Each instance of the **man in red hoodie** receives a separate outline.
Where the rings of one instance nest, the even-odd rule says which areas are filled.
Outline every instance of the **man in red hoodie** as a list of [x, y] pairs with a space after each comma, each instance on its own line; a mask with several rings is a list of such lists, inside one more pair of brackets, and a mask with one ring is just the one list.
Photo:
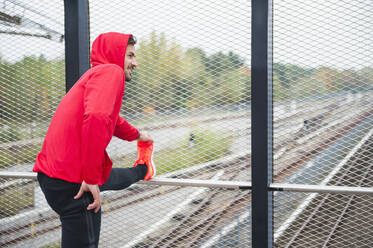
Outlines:
[[[62, 225], [62, 247], [98, 247], [101, 218], [101, 201], [100, 190], [116, 190], [125, 188], [136, 182], [145, 178], [147, 180], [155, 174], [155, 169], [153, 164], [149, 159], [131, 168], [112, 168], [112, 162], [105, 150], [113, 135], [121, 139], [129, 141], [137, 140], [143, 144], [142, 148], [152, 150], [152, 137], [145, 131], [139, 131], [119, 115], [126, 82], [130, 82], [132, 75], [132, 70], [137, 66], [135, 48], [136, 41], [131, 34], [111, 33], [105, 33], [97, 37], [92, 46], [91, 57], [92, 67], [78, 80], [61, 101], [52, 119], [45, 138], [41, 152], [37, 156], [33, 171], [38, 173], [38, 180], [42, 190], [50, 206], [59, 214]], [[149, 154], [149, 150], [145, 152]]]

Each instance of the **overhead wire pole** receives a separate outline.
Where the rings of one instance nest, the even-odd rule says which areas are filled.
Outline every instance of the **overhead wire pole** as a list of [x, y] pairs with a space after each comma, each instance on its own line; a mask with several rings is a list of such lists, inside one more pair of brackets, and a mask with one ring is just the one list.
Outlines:
[[[3, 5], [0, 9], [0, 34], [16, 35], [43, 38], [59, 42], [62, 42], [64, 39], [64, 35], [59, 30], [56, 26], [62, 26], [62, 24], [54, 19], [48, 16], [43, 13], [32, 8], [24, 3], [14, 0], [11, 2], [11, 6], [7, 6], [4, 2]], [[40, 18], [46, 19], [49, 22], [55, 25], [53, 28], [44, 24], [40, 23]], [[22, 10], [22, 14], [14, 13], [15, 6], [17, 10]], [[4, 30], [4, 26], [6, 27]]]
[[252, 34], [251, 60], [252, 70], [251, 81], [252, 85], [251, 88], [252, 138], [252, 159], [252, 174], [252, 247], [257, 248], [264, 248], [273, 247], [273, 193], [270, 189], [270, 185], [273, 177], [273, 158], [272, 154], [273, 138], [273, 122], [272, 99], [272, 0], [252, 0]]
[[66, 90], [67, 93], [74, 84], [90, 67], [90, 58], [89, 54], [90, 50], [89, 33], [89, 9], [88, 0], [64, 0], [65, 16], [65, 46]]

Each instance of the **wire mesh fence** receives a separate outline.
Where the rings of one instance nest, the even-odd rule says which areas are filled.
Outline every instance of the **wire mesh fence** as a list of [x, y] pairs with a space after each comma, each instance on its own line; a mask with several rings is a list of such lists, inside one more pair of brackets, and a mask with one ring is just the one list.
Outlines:
[[64, 30], [63, 24], [64, 20], [63, 3], [59, 1], [4, 1], [0, 1], [0, 40], [1, 44], [0, 53], [0, 162], [0, 169], [27, 171], [31, 169], [36, 156], [39, 151], [50, 120], [59, 102], [65, 93], [64, 86], [65, 75], [64, 60], [64, 44], [63, 40]]
[[[59, 102], [65, 94], [64, 31], [64, 10], [62, 1], [32, 1], [4, 0], [0, 3], [0, 145], [0, 171], [31, 171], [36, 155], [40, 152], [41, 146], [51, 118]], [[48, 207], [35, 181], [28, 179], [6, 179], [0, 178], [0, 202], [0, 247], [43, 247], [60, 236], [60, 224], [56, 214]], [[18, 241], [29, 240], [28, 244], [20, 245]], [[32, 240], [41, 234], [44, 239]]]
[[[131, 81], [126, 83], [126, 87], [122, 113], [130, 123], [141, 129], [150, 130], [155, 139], [155, 162], [158, 166], [158, 173], [162, 174], [218, 160], [228, 156], [239, 157], [250, 154], [250, 120], [249, 116], [250, 102], [250, 61], [249, 57], [250, 47], [250, 5], [246, 2], [228, 1], [217, 3], [213, 1], [196, 2], [175, 0], [158, 2], [134, 1], [129, 4], [122, 1], [90, 1], [90, 10], [91, 42], [101, 33], [111, 31], [131, 33], [137, 37], [138, 41], [136, 48], [138, 66]], [[108, 149], [111, 156], [116, 159], [116, 166], [128, 166], [133, 159], [135, 146], [114, 138]], [[178, 177], [191, 177], [178, 172]]]
[[372, 246], [372, 225], [373, 225], [371, 213], [372, 197], [368, 196], [339, 194], [295, 193], [283, 192], [275, 194], [274, 221], [274, 231], [275, 247], [368, 247]]
[[[325, 2], [303, 1], [274, 1], [273, 44], [273, 53], [274, 117], [275, 121], [274, 136], [274, 171], [282, 176], [275, 178], [275, 182], [290, 182], [308, 184], [319, 184], [326, 181], [336, 167], [344, 170], [349, 166], [345, 158], [355, 153], [365, 141], [373, 125], [372, 93], [373, 85], [372, 45], [370, 37], [373, 21], [371, 14], [373, 10], [373, 5], [371, 1], [329, 1]], [[353, 179], [345, 185], [357, 186]], [[373, 153], [369, 152], [363, 156], [372, 157]]]
[[[150, 131], [155, 141], [154, 161], [157, 166], [158, 176], [180, 178], [250, 181], [250, 60], [250, 5], [246, 2], [229, 1], [222, 3], [207, 1], [200, 3], [180, 1], [154, 3], [136, 0], [130, 4], [122, 1], [89, 1], [91, 42], [101, 33], [110, 31], [134, 34], [138, 40], [136, 48], [138, 66], [131, 81], [127, 83], [121, 115], [137, 128]], [[192, 187], [174, 187], [137, 185], [119, 192], [104, 192], [103, 216], [100, 247], [146, 247], [150, 245], [157, 247], [182, 247], [186, 245], [210, 247], [229, 245], [250, 246], [250, 223], [249, 219], [250, 197], [249, 192]], [[28, 205], [22, 201], [16, 206], [6, 205], [2, 223], [18, 218], [20, 219], [7, 226], [8, 236], [2, 235], [2, 245], [21, 247], [28, 246], [49, 247], [59, 247], [60, 233], [57, 216], [48, 208], [41, 210], [54, 216], [45, 219], [45, 213], [39, 213], [36, 206], [44, 206], [38, 200], [43, 197], [36, 183], [26, 181], [30, 196]], [[136, 159], [136, 145], [114, 138], [107, 149], [116, 167], [131, 167]], [[48, 98], [58, 93], [53, 106], [42, 113], [26, 111], [31, 117], [40, 121], [35, 115], [42, 115], [45, 124], [38, 137], [42, 137], [58, 103], [64, 94], [64, 74], [55, 73], [62, 78], [55, 85], [51, 82], [54, 78], [45, 78], [45, 83], [53, 92], [45, 92]], [[15, 188], [4, 189], [6, 201], [14, 204], [27, 193], [16, 193]], [[13, 169], [19, 171], [30, 171], [36, 154], [31, 154], [29, 164], [22, 162]], [[44, 80], [45, 71], [30, 68], [29, 75], [36, 75], [35, 84]], [[30, 2], [29, 8], [36, 12], [49, 9]], [[63, 69], [63, 59], [46, 57], [45, 62], [54, 61]], [[41, 109], [40, 105], [28, 102], [19, 104]], [[3, 182], [19, 185], [25, 183], [20, 179]], [[50, 16], [43, 14], [43, 18], [56, 20], [54, 12], [49, 12]], [[38, 87], [31, 89], [36, 96], [43, 96]], [[232, 233], [242, 233], [240, 241], [232, 237]], [[40, 25], [52, 25], [47, 21], [40, 18]], [[15, 113], [5, 112], [14, 120]], [[24, 137], [21, 141], [29, 143], [30, 138]], [[5, 1], [16, 5], [24, 2]], [[28, 217], [37, 213], [36, 220]], [[5, 170], [11, 170], [13, 166], [6, 166]], [[5, 96], [8, 101], [16, 102], [16, 98], [12, 100]], [[40, 145], [34, 151], [40, 151]], [[50, 73], [55, 68], [48, 68]], [[3, 144], [9, 145], [8, 139]]]
[[[90, 1], [89, 3], [91, 43], [100, 33], [113, 32], [131, 33], [137, 37], [136, 53], [138, 65], [131, 81], [127, 82], [121, 113], [136, 128], [150, 131], [155, 141], [154, 160], [159, 178], [242, 181], [250, 182], [251, 120], [250, 116], [251, 72], [250, 62], [251, 8], [249, 1], [133, 1], [129, 4], [124, 1]], [[350, 1], [304, 2], [273, 1], [273, 29], [274, 183], [371, 187], [370, 172], [373, 157], [372, 144], [372, 103], [373, 75], [371, 34], [373, 5], [370, 1]], [[63, 9], [63, 1], [36, 1], [30, 2], [9, 0], [0, 2], [0, 116], [0, 168], [9, 171], [30, 171], [54, 111], [65, 92]], [[102, 219], [100, 247], [251, 247], [251, 191], [247, 190], [201, 187], [188, 187], [136, 184], [124, 190], [103, 192]], [[370, 247], [371, 234], [370, 208], [371, 196], [340, 194], [274, 192], [274, 247]], [[32, 179], [8, 179], [0, 178], [0, 247], [60, 247], [61, 230], [58, 217], [48, 206], [36, 181]], [[107, 149], [115, 167], [131, 167], [136, 159], [136, 144], [113, 138]]]
[[[135, 185], [127, 189], [119, 191], [103, 191], [102, 220], [101, 227], [103, 231], [100, 238], [100, 247], [231, 247], [249, 247], [251, 242], [250, 235], [250, 191], [242, 190], [203, 188], [188, 187]], [[59, 217], [48, 205], [36, 181], [30, 179], [2, 180], [1, 213], [1, 236], [0, 243], [2, 247], [60, 247], [61, 234]], [[224, 173], [218, 173], [214, 178], [222, 175]]]
[[[373, 156], [372, 145], [373, 110], [372, 101], [373, 80], [372, 45], [370, 37], [373, 20], [371, 16], [373, 6], [371, 1], [274, 1], [273, 44], [273, 53], [274, 117], [275, 121], [274, 136], [274, 160], [275, 182], [291, 183], [296, 184], [371, 187], [370, 174]], [[372, 236], [369, 212], [371, 201], [370, 196], [331, 194], [276, 192], [274, 198], [274, 235], [275, 247], [370, 247]]]
[[[106, 230], [101, 237], [101, 245], [109, 247], [217, 247], [230, 243], [246, 247], [250, 242], [249, 218], [250, 214], [249, 204], [250, 200], [249, 193], [238, 190], [229, 190], [202, 188], [180, 187], [165, 186], [153, 187], [144, 186], [132, 188], [133, 197], [139, 200], [129, 199], [117, 203], [129, 205], [122, 208], [118, 207], [117, 211], [113, 205], [112, 218], [104, 216], [103, 226]], [[241, 240], [232, 239], [232, 233], [240, 232]], [[145, 199], [138, 196], [150, 191], [153, 192]], [[122, 228], [118, 228], [119, 224]]]
[[59, 247], [58, 243], [61, 237], [60, 222], [58, 215], [49, 207], [39, 186], [35, 179], [10, 179], [12, 180], [1, 179], [1, 203], [0, 212], [1, 216], [0, 223], [1, 232], [0, 245], [3, 247]]
[[[132, 124], [141, 129], [150, 131], [155, 141], [154, 161], [157, 166], [157, 176], [189, 179], [250, 180], [250, 58], [250, 4], [244, 1], [205, 1], [201, 2], [176, 0], [159, 2], [133, 1], [130, 5], [122, 1], [90, 1], [90, 10], [91, 42], [101, 33], [111, 31], [131, 33], [137, 37], [136, 53], [138, 65], [131, 81], [126, 83], [125, 95], [121, 114]], [[238, 197], [243, 193], [202, 188], [183, 188], [173, 193], [164, 193], [163, 200], [153, 198], [144, 204], [148, 209], [149, 215], [139, 214], [139, 209], [129, 209], [126, 213], [138, 217], [124, 225], [129, 226], [123, 230], [114, 225], [110, 230], [103, 227], [101, 243], [105, 244], [105, 236], [120, 232], [125, 237], [115, 247], [142, 247], [250, 247], [249, 194], [245, 193], [246, 197]], [[135, 146], [114, 138], [107, 149], [117, 167], [131, 166], [136, 157]], [[128, 222], [124, 216], [118, 215], [116, 219], [120, 222]], [[232, 237], [232, 233], [241, 234]], [[160, 217], [153, 216], [156, 212]], [[226, 229], [231, 224], [231, 230]]]

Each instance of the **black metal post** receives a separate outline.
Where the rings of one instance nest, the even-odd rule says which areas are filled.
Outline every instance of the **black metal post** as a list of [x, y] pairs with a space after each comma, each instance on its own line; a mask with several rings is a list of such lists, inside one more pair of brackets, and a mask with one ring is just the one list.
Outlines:
[[81, 75], [88, 70], [90, 66], [89, 55], [90, 51], [89, 46], [90, 46], [89, 37], [89, 13], [88, 0], [64, 0], [65, 18], [65, 56], [66, 92], [68, 92]]
[[257, 248], [265, 248], [273, 246], [273, 194], [269, 189], [269, 185], [272, 181], [273, 170], [272, 165], [273, 161], [272, 156], [273, 111], [272, 110], [272, 0], [252, 0], [252, 56], [251, 54], [252, 73], [251, 77], [252, 83], [251, 93], [252, 105], [252, 174], [252, 247]]

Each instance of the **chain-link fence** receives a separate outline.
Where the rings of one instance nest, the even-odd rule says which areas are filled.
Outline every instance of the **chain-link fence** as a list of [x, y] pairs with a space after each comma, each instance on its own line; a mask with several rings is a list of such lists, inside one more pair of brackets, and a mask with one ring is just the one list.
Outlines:
[[[131, 33], [137, 37], [136, 49], [138, 65], [131, 81], [127, 82], [121, 115], [137, 128], [150, 131], [155, 141], [154, 161], [157, 166], [157, 178], [164, 179], [196, 180], [250, 182], [251, 178], [251, 60], [251, 6], [249, 1], [130, 1], [91, 1], [89, 5], [90, 37], [91, 43], [100, 33], [111, 32]], [[373, 157], [372, 146], [372, 134], [373, 46], [371, 41], [373, 2], [357, 1], [273, 1], [273, 8], [273, 141], [274, 183], [371, 187], [370, 172]], [[3, 171], [31, 171], [36, 154], [40, 151], [42, 140], [55, 109], [65, 92], [63, 22], [63, 1], [0, 1], [0, 39], [3, 45], [0, 51], [0, 103], [1, 126], [0, 165]], [[136, 184], [125, 190], [103, 192], [102, 219], [100, 247], [251, 247], [251, 191], [225, 188], [168, 186], [151, 184]], [[371, 247], [372, 225], [369, 213], [371, 196], [344, 194], [274, 192], [274, 247]], [[58, 216], [48, 207], [35, 179], [0, 179], [0, 247], [60, 247], [61, 230]], [[107, 149], [115, 167], [130, 167], [136, 159], [136, 144], [113, 138]]]

